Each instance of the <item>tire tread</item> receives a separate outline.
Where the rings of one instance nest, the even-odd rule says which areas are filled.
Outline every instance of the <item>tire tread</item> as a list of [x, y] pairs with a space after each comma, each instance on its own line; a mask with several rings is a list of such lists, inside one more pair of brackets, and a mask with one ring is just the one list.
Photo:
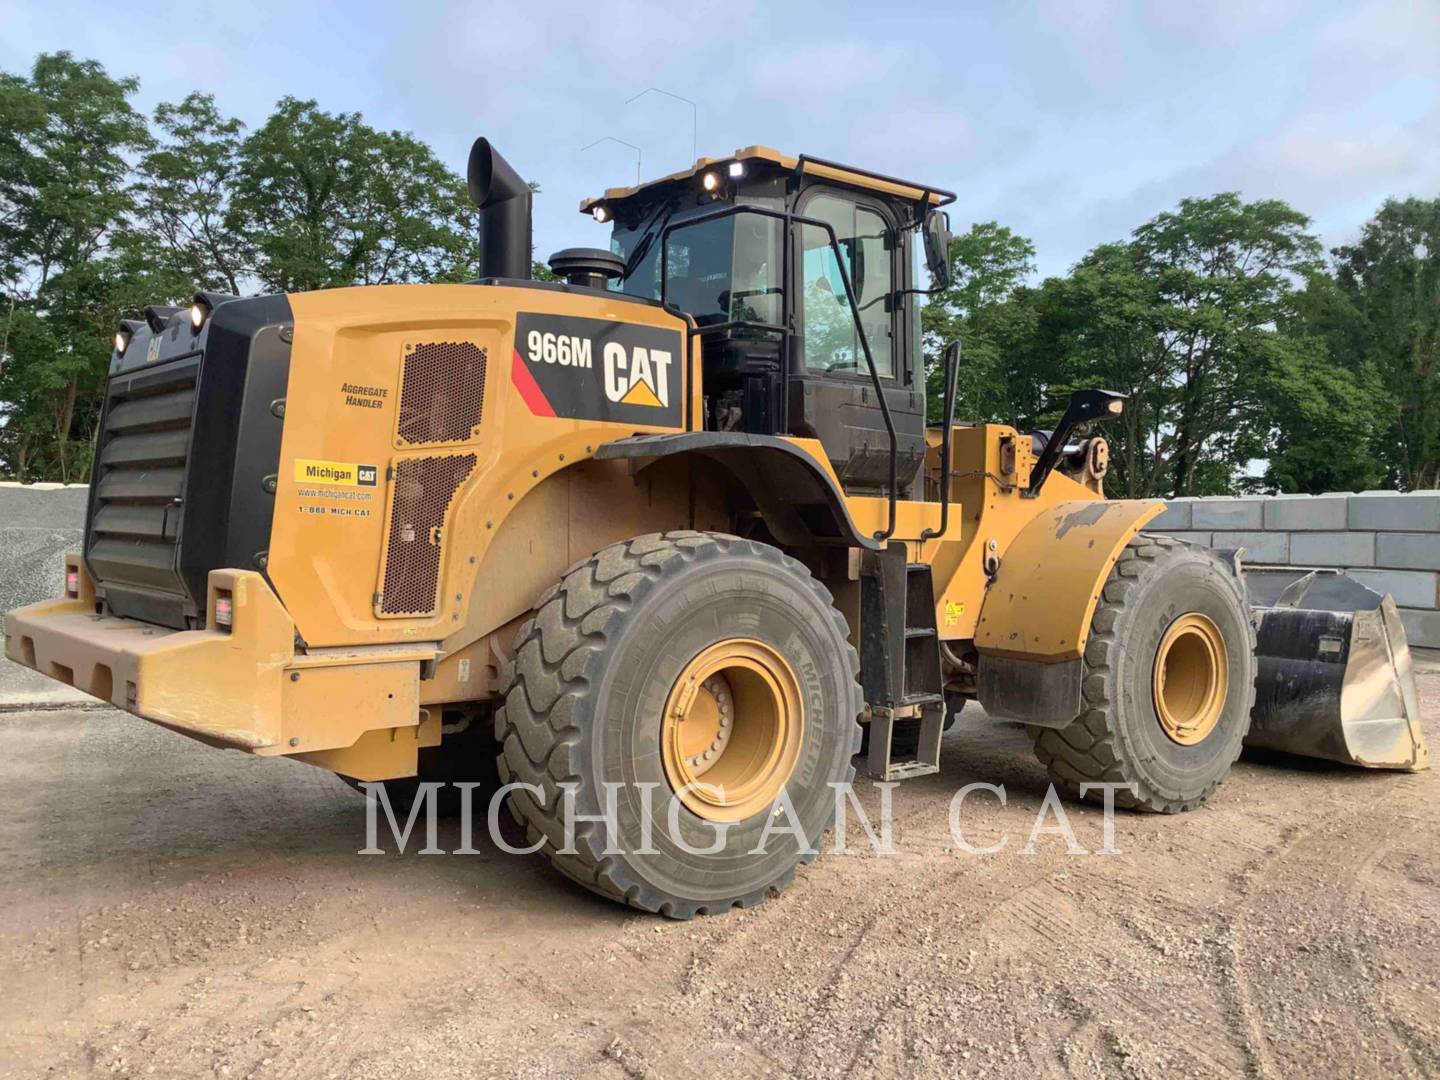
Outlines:
[[[606, 547], [572, 566], [559, 583], [541, 595], [533, 615], [517, 632], [512, 661], [501, 671], [503, 704], [495, 713], [495, 734], [500, 743], [499, 770], [503, 781], [533, 783], [544, 791], [543, 803], [524, 790], [510, 792], [507, 805], [529, 838], [561, 873], [598, 894], [633, 907], [679, 919], [753, 906], [786, 886], [795, 874], [792, 864], [761, 888], [721, 901], [696, 902], [669, 895], [632, 876], [622, 861], [603, 852], [605, 836], [597, 823], [583, 822], [576, 826], [574, 853], [564, 853], [563, 784], [575, 784], [577, 798], [587, 783], [574, 757], [584, 734], [570, 716], [602, 670], [611, 641], [628, 611], [668, 574], [700, 559], [723, 557], [737, 549], [773, 562], [806, 585], [831, 612], [837, 628], [845, 639], [855, 716], [862, 710], [858, 653], [848, 642], [848, 627], [827, 589], [801, 563], [769, 545], [721, 533], [679, 530], [638, 536]], [[851, 753], [858, 752], [862, 729], [855, 722]], [[847, 766], [846, 781], [854, 780], [854, 766]]]

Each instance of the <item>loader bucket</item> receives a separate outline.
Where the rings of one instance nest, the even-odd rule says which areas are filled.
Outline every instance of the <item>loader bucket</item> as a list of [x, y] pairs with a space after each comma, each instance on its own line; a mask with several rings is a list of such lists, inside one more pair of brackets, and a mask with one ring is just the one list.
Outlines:
[[1257, 622], [1257, 685], [1251, 727], [1244, 745], [1375, 768], [1418, 770], [1428, 767], [1428, 752], [1420, 725], [1418, 699], [1407, 640], [1392, 597], [1380, 595], [1339, 571], [1246, 567], [1245, 576]]

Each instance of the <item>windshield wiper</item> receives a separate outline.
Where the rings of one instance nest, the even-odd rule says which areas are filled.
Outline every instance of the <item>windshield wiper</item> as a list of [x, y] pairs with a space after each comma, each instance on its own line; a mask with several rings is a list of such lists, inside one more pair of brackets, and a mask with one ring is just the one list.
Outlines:
[[[622, 281], [627, 281], [643, 260], [653, 243], [655, 236], [662, 232], [673, 212], [673, 205], [663, 204], [658, 207], [645, 227], [647, 230], [641, 240], [626, 261]], [[660, 222], [659, 228], [652, 228], [663, 211], [665, 215], [664, 220]]]

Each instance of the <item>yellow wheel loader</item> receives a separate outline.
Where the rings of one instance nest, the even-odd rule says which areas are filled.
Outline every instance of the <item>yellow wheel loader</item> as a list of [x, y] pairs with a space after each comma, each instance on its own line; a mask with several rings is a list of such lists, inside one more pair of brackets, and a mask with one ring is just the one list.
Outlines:
[[[608, 897], [679, 918], [753, 903], [788, 882], [826, 826], [857, 763], [881, 781], [936, 773], [943, 729], [967, 700], [1027, 727], [1053, 780], [1078, 796], [1117, 784], [1122, 805], [1166, 813], [1194, 808], [1220, 784], [1245, 742], [1375, 766], [1420, 769], [1426, 763], [1407, 648], [1392, 602], [1324, 574], [1259, 575], [1256, 594], [1239, 556], [1144, 532], [1162, 502], [1103, 498], [1108, 446], [1092, 428], [1125, 408], [1119, 394], [1078, 391], [1050, 433], [954, 421], [958, 345], [945, 350], [943, 417], [927, 424], [917, 267], [946, 285], [950, 192], [833, 162], [755, 147], [581, 205], [612, 230], [609, 249], [568, 249], [551, 260], [559, 283], [530, 280], [531, 191], [483, 138], [468, 163], [483, 236], [483, 278], [469, 284], [366, 287], [247, 299], [201, 292], [189, 309], [153, 307], [118, 329], [100, 428], [83, 551], [67, 558], [66, 596], [6, 616], [6, 655], [130, 712], [213, 745], [300, 759], [359, 782], [471, 775], [496, 755], [512, 813], [562, 872]], [[761, 842], [780, 809], [797, 829]]]

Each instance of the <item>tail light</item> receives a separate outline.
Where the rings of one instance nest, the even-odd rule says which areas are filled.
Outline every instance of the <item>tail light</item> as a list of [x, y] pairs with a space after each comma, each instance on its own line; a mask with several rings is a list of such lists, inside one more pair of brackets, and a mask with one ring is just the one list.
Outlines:
[[66, 573], [66, 581], [65, 583], [66, 595], [71, 598], [78, 598], [80, 589], [79, 570], [74, 567], [68, 567]]
[[216, 627], [228, 631], [233, 627], [233, 600], [230, 592], [217, 592], [214, 605], [214, 620]]

